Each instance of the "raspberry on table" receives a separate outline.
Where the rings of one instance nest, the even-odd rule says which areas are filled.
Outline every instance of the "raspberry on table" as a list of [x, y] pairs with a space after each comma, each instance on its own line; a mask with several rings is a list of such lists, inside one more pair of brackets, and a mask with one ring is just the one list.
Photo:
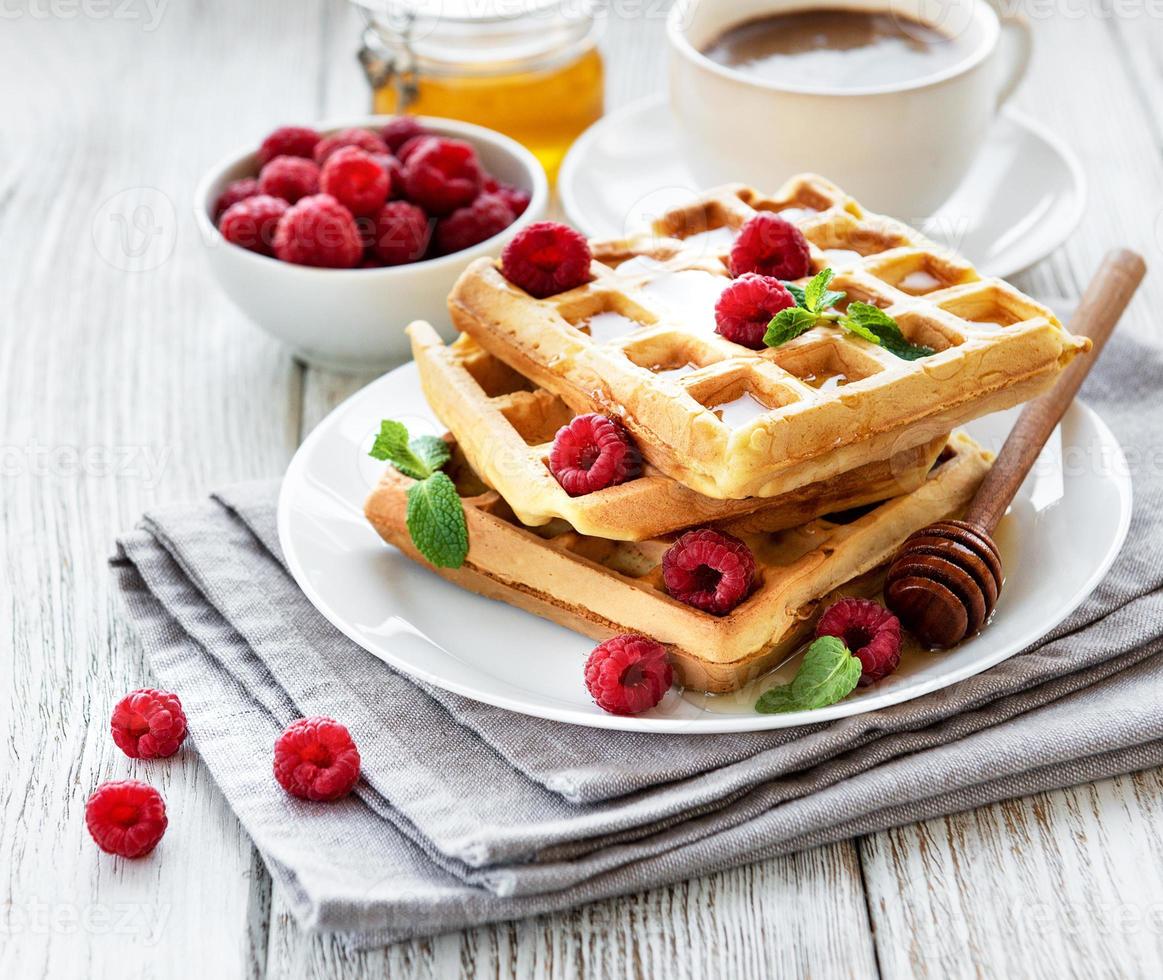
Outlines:
[[187, 721], [179, 697], [173, 693], [152, 689], [141, 689], [132, 692], [121, 699], [114, 708], [111, 718], [111, 734], [116, 745], [129, 757], [147, 759], [169, 757], [177, 752], [187, 735]]
[[587, 689], [599, 707], [612, 714], [625, 715], [637, 714], [659, 704], [672, 683], [673, 671], [664, 646], [651, 638], [635, 634], [623, 634], [605, 641], [594, 649], [586, 662], [584, 675]]
[[321, 138], [314, 148], [314, 161], [321, 167], [333, 153], [342, 148], [351, 146], [361, 149], [370, 154], [387, 153], [389, 148], [379, 136], [367, 130], [358, 128], [349, 128], [332, 135]]
[[715, 615], [725, 615], [745, 599], [751, 590], [756, 568], [754, 557], [746, 544], [737, 538], [724, 532], [704, 528], [686, 532], [674, 542], [662, 558], [663, 579], [668, 593], [677, 600]]
[[580, 496], [638, 477], [642, 467], [641, 455], [623, 426], [618, 422], [599, 414], [579, 415], [556, 432], [549, 457], [550, 471], [570, 496]]
[[361, 761], [359, 752], [345, 726], [335, 720], [323, 717], [309, 717], [296, 720], [287, 727], [275, 743], [273, 771], [277, 780], [286, 791], [300, 798], [316, 801], [333, 801], [348, 794], [359, 779]]
[[402, 115], [392, 119], [382, 127], [380, 134], [383, 141], [392, 153], [396, 153], [404, 143], [418, 136], [428, 135], [428, 131], [412, 116]]
[[314, 150], [321, 137], [317, 131], [309, 127], [285, 126], [275, 130], [264, 139], [258, 151], [258, 160], [261, 167], [277, 156], [289, 156], [313, 159]]
[[219, 219], [218, 228], [225, 239], [231, 243], [261, 254], [274, 256], [274, 239], [279, 221], [290, 206], [285, 200], [267, 195], [257, 195], [234, 204]]
[[732, 282], [721, 294], [715, 306], [716, 332], [727, 339], [754, 350], [763, 349], [766, 330], [771, 319], [781, 310], [796, 305], [794, 297], [778, 279], [753, 273], [744, 273]]
[[902, 643], [902, 631], [899, 619], [878, 602], [867, 598], [847, 597], [832, 604], [822, 615], [816, 626], [816, 636], [834, 636], [840, 638], [852, 654], [860, 660], [863, 668], [858, 686], [868, 686], [893, 672], [899, 666]]
[[729, 265], [731, 274], [736, 277], [751, 272], [784, 280], [794, 280], [808, 275], [810, 268], [810, 252], [806, 238], [795, 225], [771, 212], [760, 212], [745, 223], [737, 236], [730, 253]]
[[506, 201], [498, 194], [482, 193], [470, 204], [456, 210], [438, 221], [435, 236], [436, 246], [441, 253], [448, 254], [468, 248], [489, 238], [508, 227], [516, 218]]
[[320, 172], [320, 187], [323, 193], [330, 194], [357, 217], [376, 213], [386, 200], [390, 189], [390, 178], [384, 167], [372, 156], [359, 148], [348, 146], [339, 149], [327, 158]]
[[417, 148], [404, 159], [405, 187], [407, 198], [422, 207], [431, 215], [444, 215], [470, 203], [478, 194], [482, 181], [482, 173], [476, 151], [470, 144], [460, 140], [424, 136]]
[[103, 783], [88, 798], [85, 809], [85, 821], [90, 834], [102, 851], [128, 858], [138, 858], [150, 853], [161, 839], [168, 825], [164, 800], [156, 789], [136, 779]]
[[338, 268], [352, 268], [361, 260], [363, 252], [363, 246], [355, 220], [350, 212], [329, 195], [319, 194], [303, 198], [290, 207], [279, 222], [275, 235], [274, 246], [275, 256], [281, 260], [307, 266]]
[[213, 214], [216, 222], [229, 207], [239, 202], [260, 193], [258, 178], [245, 178], [229, 183], [218, 197], [214, 205]]
[[260, 193], [281, 198], [292, 204], [305, 197], [318, 193], [320, 174], [318, 166], [313, 161], [297, 157], [282, 156], [274, 159], [263, 167], [259, 176]]
[[577, 287], [591, 280], [590, 265], [592, 257], [588, 243], [580, 233], [566, 225], [549, 221], [540, 221], [532, 224], [518, 232], [502, 252], [501, 271], [509, 282], [537, 298], [543, 298]]
[[429, 220], [424, 211], [413, 204], [403, 201], [390, 201], [382, 207], [375, 217], [370, 248], [380, 262], [390, 266], [416, 261], [423, 256], [428, 246], [431, 233]]

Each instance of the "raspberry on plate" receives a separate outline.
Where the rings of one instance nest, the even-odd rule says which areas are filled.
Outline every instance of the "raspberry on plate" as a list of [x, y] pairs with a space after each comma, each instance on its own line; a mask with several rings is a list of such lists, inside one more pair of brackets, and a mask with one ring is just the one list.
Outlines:
[[428, 135], [428, 131], [412, 116], [402, 115], [392, 119], [382, 127], [380, 134], [382, 139], [392, 153], [396, 153], [404, 143], [418, 136]]
[[385, 168], [371, 155], [355, 146], [341, 147], [327, 158], [320, 173], [320, 185], [322, 192], [331, 195], [357, 217], [376, 213], [386, 200], [390, 189], [390, 178]]
[[128, 858], [142, 857], [152, 851], [164, 834], [168, 823], [164, 801], [156, 789], [136, 779], [103, 783], [93, 792], [86, 803], [85, 812], [86, 825], [92, 838], [103, 851]]
[[128, 694], [117, 703], [111, 717], [111, 732], [114, 742], [128, 757], [148, 759], [173, 756], [178, 750], [187, 735], [187, 720], [178, 697], [173, 693], [151, 689], [140, 689]]
[[731, 275], [738, 276], [753, 272], [783, 280], [794, 280], [808, 275], [810, 268], [810, 254], [807, 240], [796, 226], [773, 213], [761, 211], [743, 225], [732, 247], [729, 262]]
[[637, 714], [657, 705], [671, 685], [673, 676], [665, 648], [655, 640], [636, 634], [622, 634], [607, 640], [596, 647], [587, 659], [584, 676], [587, 689], [599, 707], [612, 714], [625, 715]]
[[795, 305], [795, 298], [778, 279], [753, 273], [744, 273], [732, 282], [721, 294], [715, 306], [716, 332], [727, 339], [754, 350], [763, 349], [766, 330], [771, 319], [781, 310]]
[[312, 159], [315, 147], [320, 139], [320, 134], [311, 127], [285, 126], [275, 130], [264, 139], [258, 152], [258, 160], [261, 167], [278, 156], [288, 156]]
[[261, 193], [283, 199], [292, 204], [305, 197], [318, 193], [320, 173], [318, 166], [312, 161], [298, 157], [281, 156], [271, 161], [262, 168], [259, 177], [259, 188]]
[[275, 256], [283, 261], [309, 266], [336, 268], [352, 268], [361, 260], [363, 245], [354, 219], [350, 212], [329, 195], [319, 194], [303, 198], [287, 210], [277, 227], [274, 244]]
[[215, 203], [213, 213], [216, 221], [229, 207], [239, 202], [260, 193], [259, 184], [257, 178], [244, 178], [231, 182], [221, 193]]
[[502, 252], [501, 271], [507, 280], [538, 299], [575, 288], [589, 281], [592, 256], [587, 241], [580, 233], [566, 225], [549, 221], [535, 222], [517, 233]]
[[423, 210], [406, 201], [391, 201], [384, 205], [375, 217], [373, 239], [369, 247], [381, 263], [391, 266], [416, 261], [423, 256], [428, 246], [431, 234], [429, 221]]
[[470, 204], [454, 211], [449, 215], [439, 220], [436, 227], [436, 246], [441, 253], [447, 254], [465, 249], [485, 240], [505, 229], [515, 220], [515, 215], [504, 199], [498, 194], [482, 193]]
[[726, 615], [750, 594], [756, 568], [753, 555], [745, 543], [727, 533], [705, 528], [686, 532], [663, 555], [662, 563], [664, 584], [670, 595], [680, 601], [715, 615]]
[[641, 471], [641, 456], [621, 423], [598, 414], [579, 415], [556, 432], [549, 457], [550, 471], [570, 496], [584, 495], [637, 477]]
[[273, 771], [278, 782], [289, 793], [301, 798], [316, 801], [332, 801], [347, 795], [358, 781], [361, 762], [360, 755], [346, 727], [335, 720], [323, 717], [309, 717], [296, 720], [287, 727], [275, 743]]
[[863, 669], [858, 686], [866, 686], [880, 680], [895, 670], [900, 662], [902, 639], [901, 625], [897, 617], [880, 604], [870, 599], [849, 596], [833, 603], [823, 614], [817, 624], [816, 636], [834, 636], [840, 638], [851, 653], [861, 661]]
[[290, 205], [285, 200], [267, 195], [257, 195], [234, 204], [219, 219], [218, 228], [225, 239], [235, 245], [269, 256], [274, 256], [274, 239], [279, 221]]
[[482, 173], [475, 149], [465, 141], [435, 137], [423, 137], [419, 145], [404, 161], [406, 196], [434, 216], [444, 215], [470, 203], [478, 194], [482, 181]]
[[357, 128], [350, 128], [319, 140], [314, 149], [314, 161], [321, 167], [332, 154], [343, 147], [353, 146], [371, 154], [384, 153], [388, 152], [388, 147], [380, 137], [368, 130]]

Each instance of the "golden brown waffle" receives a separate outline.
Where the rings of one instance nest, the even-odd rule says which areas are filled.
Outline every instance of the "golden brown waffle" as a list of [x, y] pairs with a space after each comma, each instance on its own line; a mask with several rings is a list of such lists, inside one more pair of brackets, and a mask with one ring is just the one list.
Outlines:
[[[499, 494], [484, 487], [458, 452], [448, 468], [463, 498], [469, 534], [469, 555], [460, 569], [436, 569], [442, 576], [471, 591], [511, 604], [598, 639], [625, 632], [643, 633], [667, 645], [682, 684], [694, 689], [722, 692], [736, 689], [780, 662], [806, 637], [822, 599], [885, 563], [909, 534], [929, 523], [958, 512], [969, 500], [989, 466], [986, 454], [970, 438], [955, 433], [946, 452], [919, 489], [860, 512], [819, 518], [797, 528], [771, 533], [750, 531], [745, 517], [733, 530], [749, 545], [757, 561], [757, 584], [751, 595], [727, 616], [717, 617], [674, 600], [662, 588], [660, 560], [673, 538], [662, 537], [638, 543], [618, 542], [580, 535], [560, 521], [533, 530], [520, 525]], [[366, 503], [365, 514], [383, 538], [419, 562], [426, 563], [413, 546], [405, 521], [408, 478], [389, 467]]]
[[[975, 417], [1019, 403], [1043, 390], [1089, 341], [1071, 336], [1049, 310], [1000, 280], [981, 278], [970, 264], [945, 252], [899, 222], [866, 213], [837, 187], [816, 176], [794, 178], [773, 198], [739, 185], [720, 188], [656, 221], [654, 235], [595, 244], [591, 283], [540, 301], [505, 281], [493, 259], [476, 260], [461, 276], [448, 302], [454, 323], [486, 349], [578, 410], [620, 415], [652, 465], [681, 483], [712, 498], [770, 497], [920, 444]], [[935, 348], [937, 354], [911, 362], [826, 324], [778, 348], [754, 352], [714, 333], [713, 303], [729, 281], [725, 261], [734, 232], [758, 211], [778, 211], [800, 226], [810, 243], [814, 270], [829, 265], [838, 272], [831, 286], [849, 297], [886, 308], [910, 340]]]
[[465, 335], [448, 347], [427, 322], [416, 322], [407, 327], [424, 394], [437, 417], [447, 426], [472, 467], [490, 487], [498, 491], [523, 525], [538, 526], [562, 518], [581, 534], [619, 540], [642, 540], [694, 525], [707, 525], [751, 515], [752, 527], [773, 530], [797, 526], [821, 514], [874, 502], [918, 488], [947, 440], [943, 435], [925, 444], [777, 497], [727, 501], [704, 497], [648, 466], [640, 478], [577, 497], [570, 497], [552, 475], [547, 465], [553, 435], [576, 414], [550, 392], [536, 388]]

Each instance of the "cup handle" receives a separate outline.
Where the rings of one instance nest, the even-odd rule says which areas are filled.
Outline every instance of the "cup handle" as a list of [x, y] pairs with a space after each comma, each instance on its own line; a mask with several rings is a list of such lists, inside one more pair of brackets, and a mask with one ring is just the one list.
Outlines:
[[1003, 41], [1008, 45], [1005, 56], [1008, 60], [1004, 80], [999, 90], [996, 103], [998, 108], [1007, 102], [1024, 77], [1029, 66], [1033, 48], [1033, 33], [1029, 22], [1023, 14], [999, 12], [998, 16], [1001, 24]]

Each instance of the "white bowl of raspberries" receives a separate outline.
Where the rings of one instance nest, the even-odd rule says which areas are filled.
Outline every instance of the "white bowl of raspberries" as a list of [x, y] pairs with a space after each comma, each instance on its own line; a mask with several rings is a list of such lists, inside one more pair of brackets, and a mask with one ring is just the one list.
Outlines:
[[408, 359], [410, 349], [403, 328], [414, 319], [427, 319], [447, 336], [451, 332], [445, 300], [460, 272], [476, 257], [498, 254], [513, 235], [545, 214], [548, 198], [547, 177], [534, 155], [512, 139], [482, 127], [438, 117], [375, 117], [314, 127], [284, 126], [269, 134], [258, 148], [232, 156], [208, 173], [197, 190], [195, 211], [212, 270], [226, 293], [249, 317], [309, 363], [341, 370], [378, 371]]

